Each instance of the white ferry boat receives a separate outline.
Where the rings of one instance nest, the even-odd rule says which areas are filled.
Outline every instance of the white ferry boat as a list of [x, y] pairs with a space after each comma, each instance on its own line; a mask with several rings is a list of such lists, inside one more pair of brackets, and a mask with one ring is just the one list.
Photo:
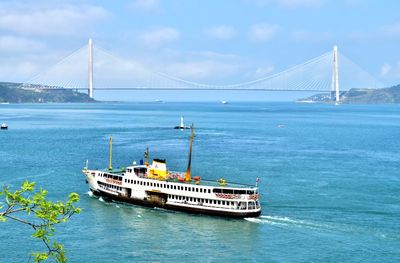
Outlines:
[[191, 157], [194, 132], [192, 127], [190, 143], [189, 162], [186, 173], [180, 172], [168, 171], [165, 160], [157, 159], [153, 159], [151, 166], [148, 161], [148, 147], [145, 153], [145, 164], [142, 160], [139, 165], [134, 165], [121, 169], [112, 169], [112, 138], [110, 138], [110, 161], [108, 169], [100, 170], [91, 170], [86, 167], [83, 170], [87, 182], [94, 195], [107, 197], [113, 200], [151, 207], [158, 207], [166, 209], [189, 212], [238, 218], [251, 217], [258, 217], [261, 213], [261, 209], [259, 199], [259, 191], [257, 186], [230, 183], [222, 178], [216, 181], [210, 180], [205, 180], [198, 176], [191, 177]]

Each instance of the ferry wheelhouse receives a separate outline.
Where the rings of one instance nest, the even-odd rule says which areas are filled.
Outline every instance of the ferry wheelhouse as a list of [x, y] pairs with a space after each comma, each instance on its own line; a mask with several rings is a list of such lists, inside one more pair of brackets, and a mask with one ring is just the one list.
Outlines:
[[113, 200], [152, 207], [158, 207], [166, 209], [188, 212], [239, 218], [250, 217], [256, 217], [260, 215], [261, 209], [259, 199], [259, 191], [257, 186], [238, 184], [228, 182], [222, 178], [216, 181], [210, 180], [205, 180], [198, 176], [191, 177], [191, 155], [194, 132], [192, 127], [188, 168], [186, 172], [176, 172], [167, 170], [166, 161], [161, 159], [153, 159], [151, 166], [148, 161], [148, 149], [146, 149], [145, 156], [145, 164], [142, 160], [139, 165], [134, 165], [121, 169], [113, 169], [111, 164], [112, 158], [112, 138], [110, 138], [110, 164], [108, 169], [100, 170], [91, 170], [86, 167], [82, 170], [90, 189], [94, 195], [107, 197]]

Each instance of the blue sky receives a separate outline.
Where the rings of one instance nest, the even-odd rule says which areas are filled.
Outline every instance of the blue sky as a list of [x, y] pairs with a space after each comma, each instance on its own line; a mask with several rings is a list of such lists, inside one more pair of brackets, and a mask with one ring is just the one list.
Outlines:
[[[0, 80], [20, 82], [26, 81], [85, 44], [90, 36], [96, 44], [118, 55], [132, 59], [153, 69], [158, 70], [190, 80], [209, 83], [232, 83], [251, 80], [272, 74], [320, 55], [332, 49], [332, 45], [339, 45], [339, 50], [375, 77], [388, 85], [400, 84], [400, 17], [398, 13], [400, 2], [393, 0], [382, 1], [362, 0], [249, 0], [189, 1], [165, 0], [93, 1], [88, 0], [70, 1], [39, 0], [35, 1], [0, 1]], [[129, 100], [148, 100], [156, 97], [168, 100], [213, 99], [262, 99], [269, 100], [292, 99], [300, 94], [277, 93], [221, 92], [213, 94], [209, 92], [189, 92], [185, 94], [174, 92], [140, 92], [120, 93], [116, 96], [99, 92], [97, 97], [117, 99], [122, 95]]]

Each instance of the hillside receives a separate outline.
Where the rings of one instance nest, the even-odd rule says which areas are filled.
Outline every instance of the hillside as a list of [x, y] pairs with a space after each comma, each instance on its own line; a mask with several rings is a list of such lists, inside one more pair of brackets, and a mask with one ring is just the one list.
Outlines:
[[87, 94], [82, 93], [75, 91], [67, 89], [49, 90], [43, 90], [22, 88], [20, 83], [16, 83], [0, 82], [0, 103], [8, 102], [11, 103], [65, 103], [88, 102], [95, 102], [95, 100], [90, 98]]
[[[352, 89], [348, 91], [341, 92], [340, 97], [340, 103], [345, 104], [379, 104], [396, 103], [400, 103], [400, 83], [399, 85], [391, 87], [379, 89]], [[334, 103], [329, 93], [321, 93], [323, 94], [318, 94], [305, 98], [298, 100], [298, 102], [319, 103]]]

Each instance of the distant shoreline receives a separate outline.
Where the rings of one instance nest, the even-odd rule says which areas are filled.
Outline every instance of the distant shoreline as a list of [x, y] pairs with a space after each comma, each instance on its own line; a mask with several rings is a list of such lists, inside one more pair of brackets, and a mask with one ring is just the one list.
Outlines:
[[[340, 104], [396, 104], [400, 103], [400, 83], [399, 85], [385, 88], [377, 89], [352, 89], [340, 93]], [[301, 103], [327, 104], [334, 104], [336, 103], [334, 99], [330, 93], [320, 93], [309, 97], [297, 100], [296, 102]]]

